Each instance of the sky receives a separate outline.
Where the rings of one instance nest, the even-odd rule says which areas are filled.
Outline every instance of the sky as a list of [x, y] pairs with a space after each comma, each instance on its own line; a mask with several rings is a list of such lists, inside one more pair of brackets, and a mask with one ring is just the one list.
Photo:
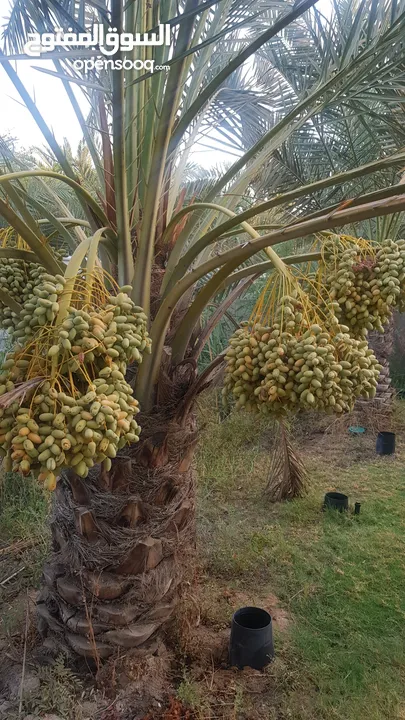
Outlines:
[[[74, 150], [77, 146], [82, 136], [79, 124], [69, 102], [61, 81], [34, 69], [34, 65], [54, 70], [53, 64], [49, 61], [34, 59], [33, 61], [25, 60], [12, 63], [26, 88], [34, 99], [38, 108], [60, 144], [66, 137]], [[17, 139], [17, 147], [22, 148], [28, 148], [34, 146], [44, 146], [44, 139], [35, 122], [28, 111], [22, 104], [18, 94], [0, 62], [0, 136], [9, 135]], [[226, 153], [201, 148], [194, 156], [194, 161], [206, 168], [212, 167], [222, 162], [235, 159], [228, 157]], [[3, 29], [9, 14], [10, 0], [0, 0], [0, 25]], [[86, 103], [79, 88], [72, 87], [86, 115]], [[330, 0], [318, 0], [324, 11], [326, 6], [330, 6]]]
[[[35, 69], [35, 66], [56, 70], [50, 61], [34, 59], [13, 62], [13, 66], [49, 126], [53, 131], [58, 142], [62, 144], [64, 137], [68, 139], [73, 149], [77, 147], [82, 135], [81, 129], [75, 114], [72, 109], [61, 81]], [[29, 112], [22, 104], [18, 93], [0, 63], [0, 136], [9, 135], [17, 140], [17, 148], [28, 148], [34, 146], [46, 146], [43, 136]], [[207, 168], [212, 167], [227, 159], [227, 153], [213, 152], [205, 149], [195, 153], [193, 159], [199, 164]], [[2, 30], [9, 14], [10, 0], [0, 0], [0, 26]], [[88, 105], [80, 90], [72, 84], [71, 86], [85, 114], [87, 113]]]
[[[64, 137], [68, 139], [73, 150], [77, 147], [82, 135], [81, 129], [67, 96], [61, 81], [35, 69], [35, 65], [56, 71], [51, 61], [32, 59], [13, 62], [13, 66], [49, 126], [53, 131], [58, 142], [62, 144]], [[42, 135], [31, 115], [21, 102], [19, 95], [0, 62], [0, 136], [9, 135], [17, 140], [17, 148], [28, 148], [34, 146], [47, 147]], [[192, 160], [204, 168], [211, 168], [221, 163], [231, 160], [226, 152], [214, 151], [205, 148], [201, 148], [192, 153]], [[9, 15], [10, 0], [0, 0], [0, 26], [2, 31]], [[85, 114], [87, 113], [88, 105], [79, 88], [72, 84], [71, 86]]]
[[[81, 137], [81, 131], [75, 115], [69, 104], [65, 91], [60, 80], [51, 77], [32, 68], [33, 64], [54, 69], [50, 62], [34, 60], [33, 62], [24, 60], [13, 64], [27, 89], [35, 100], [39, 109], [53, 130], [58, 141], [62, 141], [66, 136], [75, 148]], [[29, 113], [22, 105], [17, 92], [0, 63], [0, 135], [8, 134], [17, 138], [21, 147], [27, 147], [44, 144], [43, 137]], [[1, 28], [5, 25], [9, 12], [10, 0], [0, 0], [0, 20]]]

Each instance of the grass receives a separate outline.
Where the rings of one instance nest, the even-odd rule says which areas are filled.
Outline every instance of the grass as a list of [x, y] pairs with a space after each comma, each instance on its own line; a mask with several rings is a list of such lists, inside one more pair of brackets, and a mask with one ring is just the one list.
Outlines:
[[41, 488], [33, 477], [29, 476], [25, 478], [15, 473], [6, 473], [1, 480], [0, 489], [0, 543], [6, 542], [10, 543], [14, 540], [24, 540], [44, 534], [49, 508], [49, 496]]
[[[280, 696], [277, 718], [358, 720], [364, 714], [370, 720], [393, 720], [405, 717], [405, 563], [405, 486], [404, 453], [400, 448], [395, 458], [376, 458], [374, 451], [375, 435], [371, 433], [363, 438], [352, 438], [344, 426], [337, 434], [311, 433], [296, 440], [310, 475], [310, 491], [304, 499], [272, 506], [265, 503], [262, 495], [269, 458], [269, 444], [274, 433], [272, 426], [247, 415], [233, 414], [221, 425], [209, 420], [210, 412], [203, 409], [207, 423], [199, 453], [200, 493], [200, 550], [205, 562], [207, 590], [204, 594], [208, 622], [221, 624], [228, 621], [236, 606], [220, 600], [229, 589], [236, 592], [236, 601], [260, 602], [270, 594], [275, 594], [281, 607], [289, 613], [291, 620], [288, 631], [277, 633], [276, 644], [284, 674], [294, 678], [289, 688], [277, 686], [273, 691]], [[362, 503], [360, 516], [321, 511], [323, 495], [329, 489], [341, 490]], [[403, 408], [401, 404], [396, 418], [397, 430], [403, 425]], [[256, 717], [253, 703], [249, 717]]]
[[[6, 473], [0, 479], [0, 547], [2, 551], [0, 555], [0, 635], [9, 640], [20, 633], [25, 621], [27, 591], [38, 586], [44, 561], [48, 550], [49, 532], [47, 521], [49, 509], [49, 497], [32, 477], [25, 478], [13, 473]], [[20, 549], [19, 541], [29, 541], [25, 548]]]

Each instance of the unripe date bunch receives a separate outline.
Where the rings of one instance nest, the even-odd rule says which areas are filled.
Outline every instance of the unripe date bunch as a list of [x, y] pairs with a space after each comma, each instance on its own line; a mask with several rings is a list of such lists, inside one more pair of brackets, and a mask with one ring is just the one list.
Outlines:
[[[54, 489], [56, 478], [62, 468], [69, 467], [82, 477], [86, 477], [90, 468], [96, 463], [103, 462], [106, 469], [110, 468], [112, 459], [125, 444], [139, 441], [140, 428], [135, 419], [139, 409], [137, 400], [132, 397], [132, 389], [126, 382], [117, 365], [113, 362], [102, 375], [89, 384], [84, 395], [72, 395], [52, 387], [49, 381], [43, 382], [35, 394], [31, 393], [25, 398], [23, 408], [18, 401], [0, 411], [0, 444], [5, 460], [5, 468], [26, 475], [34, 471], [49, 489]], [[5, 380], [6, 387], [12, 389], [11, 381]], [[4, 381], [7, 375], [3, 373], [0, 380]]]
[[[36, 287], [41, 281], [41, 276], [45, 271], [40, 265], [33, 263], [28, 263], [15, 259], [2, 259], [0, 270], [0, 290], [4, 291], [14, 300], [22, 305], [32, 296]], [[5, 330], [12, 331], [16, 328], [18, 321], [17, 315], [13, 312], [7, 306], [0, 302], [0, 328]]]
[[[37, 304], [37, 295], [35, 291], [38, 285], [43, 282], [43, 275], [46, 274], [44, 269], [40, 264], [28, 262], [18, 259], [12, 259], [2, 258], [0, 265], [0, 289], [21, 305], [33, 298], [36, 310]], [[18, 317], [9, 307], [0, 301], [0, 328], [10, 332], [14, 331], [21, 320], [22, 316]], [[63, 253], [54, 250], [55, 257], [63, 260]], [[26, 329], [25, 334], [32, 337], [33, 330]], [[36, 315], [34, 320], [32, 316], [33, 323], [31, 328], [38, 323]], [[17, 337], [22, 338], [24, 333], [18, 332]], [[57, 298], [53, 301], [57, 302]]]
[[[349, 327], [351, 335], [358, 338], [366, 337], [369, 330], [383, 331], [392, 314], [394, 308], [403, 309], [405, 301], [405, 240], [384, 240], [379, 246], [374, 257], [362, 257], [358, 245], [343, 246], [337, 237], [325, 245], [325, 252], [332, 251], [321, 272], [323, 285], [329, 291], [329, 297], [339, 304], [335, 312], [340, 322]], [[339, 251], [336, 256], [336, 243]]]
[[133, 396], [133, 391], [125, 379], [128, 363], [140, 363], [144, 352], [150, 352], [150, 340], [146, 327], [146, 314], [128, 297], [129, 286], [121, 288], [117, 295], [111, 295], [103, 307], [81, 309], [72, 305], [62, 319], [59, 315], [60, 302], [65, 290], [66, 278], [42, 273], [33, 293], [24, 302], [22, 313], [11, 334], [17, 346], [7, 355], [0, 371], [0, 397], [11, 392], [24, 380], [44, 377], [43, 381], [26, 388], [22, 402], [19, 398], [0, 405], [0, 452], [5, 458], [4, 467], [25, 475], [34, 471], [49, 489], [55, 488], [57, 474], [68, 466], [84, 478], [95, 463], [103, 462], [106, 469], [110, 468], [112, 459], [125, 444], [139, 441], [140, 428], [135, 419], [139, 409], [138, 402]]
[[332, 413], [342, 413], [352, 409], [357, 397], [373, 398], [375, 394], [378, 378], [381, 368], [365, 340], [358, 340], [349, 335], [348, 328], [338, 323], [337, 319], [331, 316], [331, 329], [326, 329], [317, 324], [309, 325], [303, 321], [298, 302], [294, 298], [286, 297], [281, 301], [281, 312], [284, 322], [276, 321], [270, 328], [257, 323], [250, 327], [246, 326], [239, 329], [232, 335], [226, 355], [226, 367], [223, 394], [225, 398], [230, 394], [236, 399], [236, 409], [245, 408], [254, 412], [279, 414], [300, 409], [316, 409]]

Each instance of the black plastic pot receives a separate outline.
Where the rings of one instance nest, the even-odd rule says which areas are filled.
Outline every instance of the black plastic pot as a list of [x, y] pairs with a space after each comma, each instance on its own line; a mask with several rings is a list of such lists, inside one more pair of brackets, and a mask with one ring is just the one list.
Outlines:
[[392, 455], [395, 451], [395, 433], [389, 432], [379, 432], [377, 436], [376, 446], [376, 450], [377, 454], [382, 455]]
[[248, 666], [259, 670], [269, 664], [274, 657], [274, 649], [272, 631], [272, 620], [270, 614], [263, 609], [254, 607], [245, 607], [236, 611], [232, 619], [231, 635], [230, 640], [230, 664], [241, 668]]
[[349, 506], [348, 496], [344, 494], [336, 492], [329, 492], [325, 494], [323, 508], [338, 509], [340, 512], [347, 511]]

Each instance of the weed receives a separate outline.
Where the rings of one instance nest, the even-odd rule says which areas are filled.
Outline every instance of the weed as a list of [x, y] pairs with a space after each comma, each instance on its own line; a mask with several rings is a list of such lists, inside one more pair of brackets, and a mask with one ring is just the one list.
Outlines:
[[233, 710], [235, 718], [237, 718], [239, 714], [243, 710], [244, 706], [244, 691], [242, 685], [237, 685], [235, 689], [234, 704]]
[[30, 697], [26, 704], [26, 710], [41, 715], [47, 713], [54, 713], [69, 720], [80, 720], [80, 707], [78, 709], [77, 698], [82, 689], [81, 683], [71, 670], [65, 666], [63, 657], [59, 656], [52, 666], [39, 667], [38, 674], [41, 682], [39, 690], [34, 695]]
[[202, 713], [204, 709], [204, 702], [199, 684], [192, 680], [185, 669], [183, 671], [183, 678], [177, 689], [177, 697], [183, 705], [191, 709], [197, 713]]

